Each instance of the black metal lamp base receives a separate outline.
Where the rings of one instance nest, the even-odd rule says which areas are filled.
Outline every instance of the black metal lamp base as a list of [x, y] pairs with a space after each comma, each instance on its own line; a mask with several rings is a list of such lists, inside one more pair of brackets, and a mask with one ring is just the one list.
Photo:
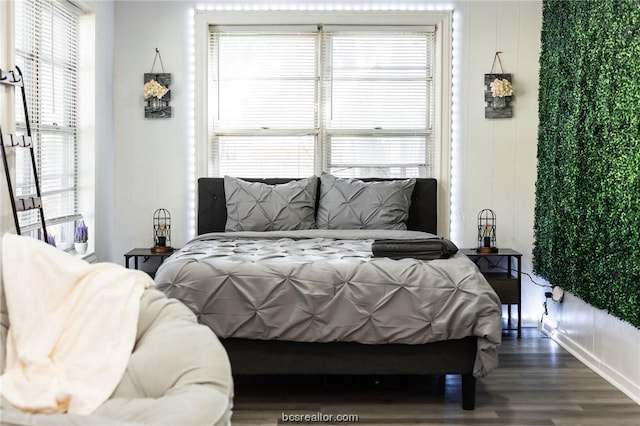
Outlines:
[[496, 253], [500, 250], [498, 248], [494, 247], [478, 247], [476, 250], [477, 253], [485, 253], [483, 254], [490, 253]]

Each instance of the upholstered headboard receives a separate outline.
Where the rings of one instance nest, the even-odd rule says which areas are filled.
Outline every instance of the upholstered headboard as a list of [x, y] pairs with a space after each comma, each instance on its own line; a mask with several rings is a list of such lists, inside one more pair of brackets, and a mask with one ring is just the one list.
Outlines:
[[[224, 178], [218, 177], [205, 177], [198, 180], [198, 235], [210, 232], [224, 232], [227, 214], [224, 187]], [[430, 178], [417, 178], [413, 192], [407, 225], [408, 229], [433, 233], [437, 234], [437, 180]], [[278, 178], [256, 179], [247, 178], [244, 180], [255, 182], [261, 182], [273, 185], [289, 182], [292, 178]], [[363, 178], [362, 181], [372, 181], [393, 180], [381, 178]], [[317, 190], [320, 191], [320, 183]]]

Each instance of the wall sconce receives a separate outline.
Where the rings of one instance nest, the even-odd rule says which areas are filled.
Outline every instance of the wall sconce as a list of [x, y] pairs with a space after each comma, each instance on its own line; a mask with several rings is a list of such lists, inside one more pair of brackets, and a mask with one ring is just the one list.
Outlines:
[[154, 241], [154, 246], [150, 250], [155, 253], [164, 253], [172, 251], [171, 242], [171, 217], [169, 212], [165, 209], [162, 208], [155, 211], [153, 217]]
[[496, 215], [491, 209], [484, 209], [479, 212], [477, 219], [478, 229], [478, 244], [476, 252], [481, 253], [497, 253], [499, 248], [496, 248]]
[[[145, 118], [170, 118], [172, 114], [172, 109], [169, 103], [171, 100], [171, 92], [169, 88], [171, 81], [171, 73], [165, 73], [159, 50], [156, 47], [156, 53], [150, 73], [144, 73], [144, 83], [143, 92], [145, 103]], [[162, 73], [154, 73], [155, 62], [159, 57]]]
[[[485, 106], [485, 118], [489, 119], [512, 118], [513, 112], [510, 103], [514, 94], [512, 74], [508, 73], [504, 73], [499, 55], [503, 52], [499, 51], [495, 53], [493, 63], [489, 74], [484, 74]], [[493, 71], [496, 67], [496, 61], [500, 72]]]

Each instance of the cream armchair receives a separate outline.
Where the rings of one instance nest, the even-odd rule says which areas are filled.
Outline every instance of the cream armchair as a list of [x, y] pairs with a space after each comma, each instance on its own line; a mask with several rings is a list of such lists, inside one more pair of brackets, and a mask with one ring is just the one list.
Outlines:
[[[222, 345], [208, 327], [198, 324], [194, 314], [179, 301], [167, 298], [163, 293], [153, 289], [147, 289], [142, 294], [137, 331], [136, 342], [123, 378], [109, 399], [90, 415], [54, 414], [28, 414], [16, 409], [5, 400], [0, 400], [0, 425], [178, 425], [182, 426], [211, 425], [221, 426], [230, 424], [233, 395], [233, 385], [228, 357]], [[6, 340], [9, 323], [0, 266], [0, 374], [5, 370]]]

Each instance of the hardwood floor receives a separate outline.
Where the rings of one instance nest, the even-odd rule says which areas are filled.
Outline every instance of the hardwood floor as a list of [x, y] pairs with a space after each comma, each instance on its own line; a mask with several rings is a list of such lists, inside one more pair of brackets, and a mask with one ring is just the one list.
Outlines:
[[[438, 377], [236, 377], [236, 392], [233, 425], [337, 424], [368, 425], [564, 425], [640, 425], [640, 406], [607, 382], [534, 328], [523, 329], [522, 339], [518, 340], [514, 332], [505, 333], [500, 351], [500, 366], [484, 379], [478, 379], [476, 409], [472, 411], [462, 411], [460, 397], [460, 381], [456, 376]], [[318, 417], [318, 413], [325, 416], [358, 415], [358, 422], [284, 422], [283, 416], [307, 414]]]

